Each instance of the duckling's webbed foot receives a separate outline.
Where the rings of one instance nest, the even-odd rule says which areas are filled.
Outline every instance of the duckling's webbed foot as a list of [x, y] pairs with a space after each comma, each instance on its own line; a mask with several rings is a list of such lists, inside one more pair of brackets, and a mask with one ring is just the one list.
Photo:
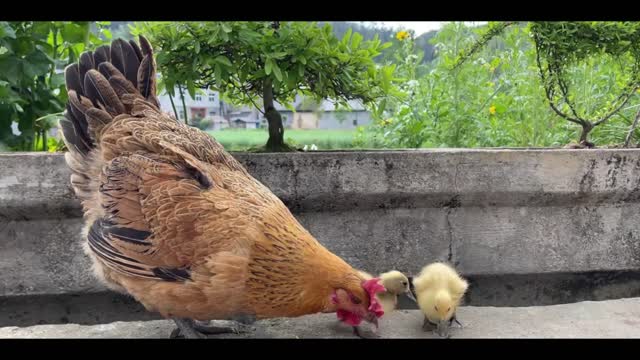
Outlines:
[[464, 328], [464, 326], [457, 318], [456, 314], [454, 314], [451, 320], [452, 320], [452, 324], [454, 321], [458, 326], [460, 328]]
[[428, 319], [425, 315], [423, 324], [421, 328], [425, 331], [432, 331], [436, 329], [436, 326], [428, 320]]

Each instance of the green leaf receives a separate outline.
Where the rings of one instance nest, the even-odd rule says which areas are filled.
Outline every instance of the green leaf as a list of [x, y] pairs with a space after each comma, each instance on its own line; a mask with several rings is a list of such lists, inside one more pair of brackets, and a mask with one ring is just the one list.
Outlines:
[[346, 45], [349, 40], [351, 37], [353, 31], [351, 27], [349, 28], [348, 28], [341, 41], [341, 43]]
[[363, 36], [359, 33], [355, 32], [353, 35], [351, 43], [351, 47], [354, 49], [357, 49], [363, 39]]
[[217, 86], [218, 84], [219, 86], [222, 82], [222, 70], [220, 65], [219, 64], [215, 64], [214, 69], [214, 74]]
[[176, 83], [174, 79], [172, 78], [163, 78], [167, 92], [171, 97], [175, 97], [175, 87]]
[[15, 31], [13, 29], [8, 22], [4, 21], [0, 22], [0, 39], [4, 38], [8, 38], [15, 39], [16, 37]]
[[227, 32], [227, 34], [232, 32], [232, 28], [227, 24], [223, 23], [221, 25], [222, 29], [226, 34]]
[[65, 85], [65, 81], [64, 74], [60, 73], [61, 74], [53, 74], [53, 75], [50, 80], [51, 86], [51, 87], [56, 88]]
[[21, 66], [21, 62], [15, 57], [6, 57], [4, 58], [0, 58], [0, 75], [6, 78], [10, 83], [14, 85], [18, 85], [21, 78], [21, 72], [22, 74]]
[[194, 46], [196, 55], [197, 54], [201, 53], [200, 52], [200, 43], [197, 41], [195, 41]]
[[285, 108], [289, 110], [290, 111], [295, 113], [296, 111], [295, 107], [290, 103], [288, 102], [284, 104]]
[[187, 89], [189, 94], [192, 99], [195, 99], [196, 92], [195, 89], [195, 85], [193, 81], [194, 80], [188, 79], [187, 82]]
[[272, 71], [273, 61], [269, 58], [268, 57], [265, 63], [265, 71], [266, 75], [270, 75]]
[[386, 99], [382, 99], [379, 104], [377, 110], [377, 116], [380, 117], [382, 116], [386, 108], [387, 103], [387, 99], [385, 98]]
[[224, 55], [220, 55], [215, 58], [215, 62], [216, 61], [219, 63], [228, 67], [233, 67], [233, 65], [229, 59], [225, 56]]
[[285, 57], [285, 56], [289, 54], [286, 52], [275, 52], [277, 53], [273, 53], [269, 54], [270, 57], [274, 59], [281, 59]]
[[383, 43], [379, 48], [380, 50], [384, 50], [392, 46], [394, 44], [390, 42], [385, 42], [387, 43]]
[[274, 63], [273, 65], [273, 69], [272, 69], [275, 76], [278, 81], [282, 81], [283, 80], [283, 76], [281, 71], [279, 67]]
[[89, 30], [88, 26], [76, 23], [70, 22], [64, 25], [61, 30], [61, 33], [65, 41], [71, 43], [84, 43], [86, 37]]
[[49, 73], [52, 65], [51, 59], [43, 52], [37, 50], [26, 57], [25, 62], [23, 62], [23, 67], [25, 74], [29, 77], [33, 77], [43, 75]]

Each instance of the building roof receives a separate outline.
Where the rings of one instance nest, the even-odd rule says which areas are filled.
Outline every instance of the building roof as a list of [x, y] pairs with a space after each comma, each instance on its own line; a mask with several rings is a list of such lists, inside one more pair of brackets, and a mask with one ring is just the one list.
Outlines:
[[[310, 101], [306, 104], [304, 104], [304, 98], [298, 96], [293, 103], [293, 107], [299, 111], [320, 111], [327, 112], [336, 111], [338, 106], [335, 102], [328, 100], [324, 100], [316, 107], [310, 104], [314, 102]], [[347, 102], [352, 111], [364, 111], [366, 110], [360, 100], [350, 100]], [[288, 108], [281, 104], [276, 102], [275, 105], [276, 110], [281, 111], [290, 111]], [[310, 109], [314, 108], [314, 110]]]

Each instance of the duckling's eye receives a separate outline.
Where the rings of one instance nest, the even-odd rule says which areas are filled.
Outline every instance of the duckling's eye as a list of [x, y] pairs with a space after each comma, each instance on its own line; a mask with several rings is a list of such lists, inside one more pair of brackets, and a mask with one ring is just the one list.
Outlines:
[[434, 306], [434, 308], [437, 312], [438, 310], [437, 306]]
[[448, 313], [451, 309], [451, 308], [450, 306], [447, 310]]
[[351, 296], [350, 299], [354, 304], [360, 304], [363, 302], [360, 299], [354, 296]]
[[403, 286], [406, 286], [407, 284], [407, 282], [403, 282], [405, 281], [402, 282]]

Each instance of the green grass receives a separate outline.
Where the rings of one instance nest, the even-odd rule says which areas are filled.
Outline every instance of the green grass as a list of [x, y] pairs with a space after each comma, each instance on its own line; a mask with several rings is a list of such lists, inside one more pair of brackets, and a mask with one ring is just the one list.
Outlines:
[[[286, 142], [292, 145], [302, 147], [314, 144], [318, 147], [318, 150], [347, 149], [353, 148], [353, 139], [355, 134], [355, 130], [323, 130], [319, 129], [307, 130], [299, 130], [285, 129], [284, 137]], [[267, 129], [223, 129], [225, 130], [207, 131], [228, 150], [235, 151], [240, 151], [266, 144], [268, 137]]]

